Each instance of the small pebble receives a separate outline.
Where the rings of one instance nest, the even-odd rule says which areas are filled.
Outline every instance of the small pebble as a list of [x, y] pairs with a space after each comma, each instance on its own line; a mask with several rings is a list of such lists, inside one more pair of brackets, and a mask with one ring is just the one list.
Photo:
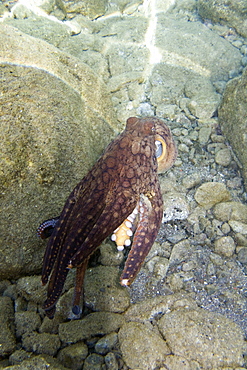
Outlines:
[[116, 345], [118, 338], [117, 333], [113, 332], [114, 333], [110, 333], [110, 334], [103, 337], [99, 340], [97, 342], [95, 346], [95, 349], [96, 353], [103, 355], [107, 353]]
[[240, 50], [243, 55], [247, 55], [247, 45], [246, 44], [242, 45], [242, 46]]
[[198, 203], [200, 205], [206, 209], [209, 209], [214, 205], [223, 201], [231, 200], [230, 199], [230, 194], [226, 187], [223, 183], [215, 182], [206, 182], [201, 185], [197, 190], [195, 194], [195, 199]]
[[242, 246], [247, 247], [247, 237], [246, 237], [240, 233], [236, 233], [235, 238], [236, 243], [240, 246]]
[[102, 370], [102, 366], [104, 362], [104, 357], [100, 355], [93, 353], [92, 353], [85, 359], [84, 363], [83, 370]]
[[113, 352], [109, 352], [105, 357], [105, 361], [106, 369], [109, 370], [117, 370], [119, 369], [118, 364], [116, 357]]
[[179, 144], [178, 146], [178, 150], [184, 153], [188, 153], [189, 151], [189, 150], [188, 146], [182, 143], [183, 144]]
[[211, 136], [211, 140], [214, 142], [220, 143], [224, 143], [225, 141], [225, 140], [224, 136], [215, 134], [212, 134]]
[[226, 167], [227, 166], [231, 163], [231, 153], [229, 149], [227, 147], [226, 149], [222, 149], [218, 151], [215, 155], [215, 162], [218, 164]]
[[245, 67], [247, 66], [247, 56], [246, 56], [242, 58], [241, 62], [244, 68]]
[[235, 251], [236, 245], [235, 247], [235, 243], [232, 237], [230, 236], [223, 236], [215, 241], [214, 248], [215, 246], [215, 252], [222, 255], [227, 257], [231, 257]]
[[239, 262], [241, 262], [243, 264], [247, 264], [247, 249], [246, 247], [242, 247], [244, 248], [241, 248], [238, 254], [238, 258]]
[[231, 230], [229, 225], [226, 221], [224, 224], [223, 222], [221, 229], [223, 234], [228, 234], [230, 231]]
[[199, 141], [201, 145], [203, 145], [207, 143], [210, 137], [211, 133], [211, 127], [202, 127], [199, 131]]
[[235, 47], [240, 49], [242, 47], [243, 43], [241, 40], [236, 40], [232, 42], [232, 45], [235, 46]]
[[237, 232], [242, 234], [247, 235], [247, 224], [243, 223], [239, 221], [229, 220], [228, 222], [234, 232]]
[[88, 349], [87, 345], [82, 342], [78, 342], [80, 343], [73, 344], [64, 348], [59, 351], [58, 355], [58, 359], [64, 366], [68, 366], [68, 368], [79, 369], [81, 369], [81, 365], [88, 354]]

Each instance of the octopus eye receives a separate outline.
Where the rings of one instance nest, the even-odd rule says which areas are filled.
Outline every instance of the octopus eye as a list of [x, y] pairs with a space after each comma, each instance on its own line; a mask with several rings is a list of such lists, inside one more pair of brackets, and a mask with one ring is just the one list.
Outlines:
[[155, 155], [157, 159], [158, 167], [158, 172], [160, 173], [166, 171], [171, 166], [170, 164], [168, 148], [165, 140], [159, 135], [157, 135], [156, 138], [155, 143], [156, 147], [156, 151]]
[[156, 140], [155, 142], [156, 150], [155, 155], [157, 159], [157, 160], [162, 156], [163, 152], [163, 145], [161, 141], [160, 140]]

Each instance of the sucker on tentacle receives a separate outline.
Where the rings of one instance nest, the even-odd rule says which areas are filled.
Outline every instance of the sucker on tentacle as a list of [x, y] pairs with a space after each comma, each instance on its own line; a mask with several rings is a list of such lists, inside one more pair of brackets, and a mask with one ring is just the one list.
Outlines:
[[130, 285], [135, 278], [158, 233], [163, 213], [163, 204], [158, 177], [158, 172], [166, 170], [171, 167], [176, 158], [177, 151], [169, 128], [165, 125], [164, 121], [154, 117], [140, 118], [131, 117], [127, 121], [126, 128], [106, 149], [104, 153], [89, 172], [73, 190], [64, 206], [60, 217], [46, 221], [38, 228], [38, 235], [42, 238], [50, 236], [44, 257], [42, 275], [42, 283], [45, 284], [49, 281], [48, 285], [47, 298], [43, 306], [46, 314], [50, 319], [54, 316], [57, 302], [62, 292], [69, 268], [77, 267], [75, 291], [72, 311], [78, 315], [84, 277], [89, 258], [94, 251], [98, 248], [105, 238], [112, 234], [119, 250], [130, 244], [133, 237], [132, 245], [120, 281], [123, 286]]
[[57, 217], [43, 221], [40, 225], [37, 230], [37, 236], [41, 238], [41, 239], [45, 239], [51, 236], [52, 233], [59, 219], [59, 216]]
[[114, 231], [111, 237], [111, 240], [115, 242], [117, 246], [118, 251], [120, 251], [124, 250], [124, 247], [127, 247], [131, 245], [131, 239], [130, 239], [133, 235], [133, 233], [134, 223], [138, 214], [138, 207], [136, 207], [133, 211], [119, 227], [115, 230]]

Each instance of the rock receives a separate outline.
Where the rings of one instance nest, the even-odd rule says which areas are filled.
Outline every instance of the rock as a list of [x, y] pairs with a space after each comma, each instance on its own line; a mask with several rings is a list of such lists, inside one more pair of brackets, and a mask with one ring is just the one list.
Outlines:
[[[155, 46], [159, 47], [162, 54], [162, 63], [168, 62], [174, 65], [187, 69], [186, 77], [183, 70], [183, 79], [186, 78], [187, 91], [190, 91], [190, 98], [199, 94], [202, 98], [204, 91], [213, 91], [212, 87], [208, 81], [225, 80], [228, 76], [229, 71], [237, 66], [236, 65], [240, 66], [241, 57], [239, 51], [222, 38], [219, 38], [217, 34], [213, 32], [199, 22], [189, 22], [184, 19], [175, 19], [164, 13], [159, 13], [157, 17], [157, 22]], [[178, 69], [177, 82], [180, 84], [179, 78], [180, 74]], [[204, 78], [210, 76], [209, 80]], [[220, 60], [220, 65], [216, 62]], [[166, 95], [170, 93], [167, 90]]]
[[216, 240], [214, 244], [215, 250], [215, 252], [225, 256], [227, 257], [231, 257], [233, 254], [236, 248], [234, 240], [231, 236], [225, 236]]
[[66, 10], [67, 15], [70, 17], [74, 17], [75, 15], [82, 14], [92, 19], [98, 18], [104, 14], [107, 8], [108, 1], [106, 0], [97, 0], [92, 1], [90, 0], [82, 1], [68, 0], [64, 0], [63, 3]]
[[31, 357], [31, 353], [29, 353], [22, 349], [21, 349], [14, 351], [9, 357], [9, 363], [12, 365], [19, 364], [23, 362], [25, 360], [30, 358]]
[[235, 221], [231, 220], [228, 222], [234, 232], [239, 233], [246, 235], [247, 235], [247, 223], [243, 223], [239, 221]]
[[130, 303], [130, 299], [128, 290], [120, 285], [119, 280], [119, 269], [115, 267], [109, 266], [97, 266], [97, 267], [88, 269], [85, 276], [84, 287], [84, 299], [85, 305], [89, 307], [95, 311], [106, 311], [115, 312], [119, 313], [125, 311], [128, 307]]
[[151, 368], [155, 368], [160, 362], [164, 360], [166, 355], [170, 353], [170, 350], [163, 339], [155, 331], [150, 329], [145, 325], [140, 323], [134, 322], [129, 322], [124, 325], [120, 330], [118, 335], [119, 339], [120, 347], [124, 360], [127, 366], [133, 369], [137, 368], [146, 369]]
[[230, 200], [230, 194], [226, 187], [223, 183], [215, 182], [206, 182], [199, 186], [199, 187], [196, 191], [195, 195], [195, 199], [199, 205], [205, 208], [205, 209], [209, 209], [215, 205], [216, 204], [225, 201]]
[[102, 370], [102, 367], [104, 363], [104, 357], [100, 355], [93, 353], [89, 355], [84, 362], [83, 370]]
[[82, 367], [83, 359], [84, 361], [88, 354], [88, 349], [87, 345], [82, 342], [74, 344], [73, 344], [64, 348], [60, 350], [57, 356], [58, 360], [65, 366], [66, 366], [75, 370], [80, 370]]
[[104, 360], [106, 365], [106, 369], [109, 370], [117, 370], [119, 369], [118, 362], [114, 353], [113, 352], [109, 352], [105, 357]]
[[28, 333], [22, 336], [22, 344], [23, 348], [27, 351], [31, 351], [37, 354], [46, 354], [52, 356], [56, 354], [59, 349], [61, 345], [58, 335], [54, 334], [42, 333], [41, 334], [34, 332], [30, 333]]
[[10, 355], [14, 351], [16, 347], [16, 343], [14, 327], [14, 310], [12, 300], [8, 297], [0, 297], [0, 323], [1, 327], [0, 336], [0, 356], [3, 357]]
[[216, 163], [225, 167], [229, 166], [230, 163], [232, 158], [230, 150], [227, 147], [226, 149], [222, 149], [216, 152], [215, 159], [215, 161]]
[[223, 202], [216, 204], [213, 210], [214, 215], [218, 220], [223, 221], [230, 221], [228, 220], [240, 221], [246, 223], [247, 223], [247, 205], [236, 201], [232, 201], [228, 202]]
[[214, 115], [217, 110], [218, 107], [221, 99], [220, 100], [220, 95], [215, 92], [216, 93], [212, 93], [207, 97], [204, 96], [200, 97], [196, 97], [196, 99], [191, 99], [187, 106], [192, 115], [202, 120], [206, 120]]
[[247, 247], [247, 237], [246, 237], [240, 233], [236, 233], [235, 236], [235, 240], [238, 246]]
[[18, 13], [18, 15], [12, 18], [7, 18], [4, 23], [9, 26], [12, 26], [16, 28], [20, 31], [36, 38], [41, 39], [57, 47], [65, 40], [69, 37], [69, 29], [65, 23], [59, 22], [55, 22], [48, 18], [35, 15], [31, 14], [27, 17], [20, 17]]
[[47, 355], [43, 356], [44, 355], [39, 355], [37, 356], [33, 356], [29, 359], [22, 361], [21, 364], [10, 366], [8, 366], [8, 370], [21, 370], [34, 369], [45, 370], [49, 367], [49, 370], [67, 370], [67, 366], [66, 368], [60, 363], [55, 359], [52, 357]]
[[245, 186], [247, 189], [247, 155], [246, 151], [247, 141], [247, 117], [246, 106], [247, 92], [246, 88], [247, 78], [247, 69], [246, 67], [241, 77], [235, 78], [227, 83], [222, 102], [219, 108], [218, 112], [220, 125], [225, 136], [229, 142], [235, 153], [242, 165], [241, 171], [245, 182]]
[[169, 347], [174, 355], [182, 356], [189, 360], [196, 360], [203, 369], [209, 369], [223, 367], [237, 367], [243, 365], [243, 344], [244, 346], [243, 334], [240, 329], [235, 323], [221, 315], [210, 312], [200, 308], [194, 310], [183, 308], [179, 308], [167, 313], [158, 321], [158, 326], [161, 333], [164, 337]]
[[147, 267], [147, 268], [152, 276], [152, 278], [161, 279], [165, 277], [169, 266], [169, 260], [166, 258], [158, 256], [153, 256], [155, 257], [150, 258], [148, 262], [146, 262], [145, 267]]
[[193, 370], [200, 369], [200, 366], [198, 362], [194, 361], [188, 361], [185, 357], [181, 356], [173, 355], [168, 355], [170, 356], [166, 356], [164, 363], [164, 369], [175, 370]]
[[199, 136], [198, 138], [199, 142], [201, 145], [205, 145], [208, 141], [210, 137], [212, 129], [210, 128], [212, 127], [201, 127], [199, 131]]
[[185, 239], [179, 242], [174, 245], [169, 259], [169, 264], [179, 264], [183, 262], [188, 259], [194, 250], [194, 246], [192, 246], [188, 240]]
[[111, 351], [117, 343], [118, 339], [117, 333], [115, 333], [113, 332], [99, 339], [95, 345], [95, 351], [99, 354], [103, 355]]
[[168, 192], [163, 195], [164, 208], [164, 212], [162, 221], [163, 223], [167, 222], [171, 220], [183, 220], [187, 218], [189, 214], [189, 207], [188, 203], [183, 195], [176, 192]]
[[25, 312], [16, 312], [15, 315], [16, 335], [17, 337], [21, 337], [23, 334], [38, 330], [41, 324], [41, 320], [39, 315], [35, 312], [23, 311]]
[[0, 182], [3, 189], [2, 204], [0, 216], [0, 278], [15, 278], [40, 271], [44, 250], [44, 244], [36, 239], [36, 229], [43, 220], [59, 213], [69, 193], [95, 161], [113, 136], [111, 103], [103, 82], [86, 65], [42, 41], [21, 33], [12, 27], [1, 24], [0, 41], [0, 75], [1, 85], [5, 92], [1, 100], [1, 110], [0, 114], [3, 137], [0, 144], [3, 155], [0, 176]]
[[109, 266], [119, 266], [123, 261], [123, 253], [117, 250], [117, 249], [116, 245], [110, 244], [111, 243], [107, 244], [102, 244], [100, 247], [100, 262], [102, 265]]
[[182, 181], [183, 186], [187, 189], [191, 189], [200, 184], [202, 179], [200, 174], [198, 172], [194, 172], [196, 173], [193, 173], [184, 177]]
[[245, 265], [247, 264], [247, 247], [242, 247], [238, 253], [238, 258], [239, 262]]
[[150, 321], [156, 320], [157, 318], [173, 309], [180, 307], [184, 307], [187, 309], [193, 309], [197, 308], [197, 304], [187, 295], [180, 293], [176, 293], [174, 294], [170, 294], [166, 296], [157, 296], [151, 299], [147, 299], [141, 302], [131, 305], [125, 314], [126, 321], [136, 321], [144, 323], [148, 323]]
[[103, 312], [96, 312], [86, 316], [86, 317], [80, 320], [76, 320], [69, 322], [59, 324], [59, 336], [62, 342], [68, 344], [75, 343], [79, 341], [99, 335], [104, 335], [108, 334], [117, 330], [124, 324], [125, 320], [123, 316], [119, 314], [115, 313]]
[[16, 287], [17, 289], [18, 295], [24, 298], [28, 301], [31, 301], [36, 303], [41, 304], [43, 303], [46, 297], [46, 287], [41, 286], [41, 279], [40, 275], [38, 276], [29, 276], [18, 279]]
[[225, 25], [225, 24], [229, 27], [234, 27], [241, 36], [247, 37], [246, 7], [246, 3], [245, 0], [211, 0], [207, 1], [199, 0], [198, 3], [198, 11], [200, 15], [203, 19], [211, 20], [215, 23], [219, 23]]

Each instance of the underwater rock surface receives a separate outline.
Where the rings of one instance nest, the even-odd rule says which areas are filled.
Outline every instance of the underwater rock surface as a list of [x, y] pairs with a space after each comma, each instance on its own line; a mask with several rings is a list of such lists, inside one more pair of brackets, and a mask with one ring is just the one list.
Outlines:
[[229, 82], [227, 85], [219, 111], [219, 120], [222, 128], [225, 135], [232, 147], [242, 165], [241, 169], [245, 182], [245, 186], [247, 190], [247, 111], [246, 107], [247, 97], [247, 69], [246, 67], [241, 77], [236, 78]]
[[103, 83], [87, 66], [42, 41], [38, 41], [8, 26], [1, 25], [0, 43], [1, 47], [0, 68], [1, 88], [4, 93], [1, 97], [1, 125], [2, 139], [0, 144], [2, 156], [0, 180], [1, 188], [0, 235], [1, 233], [0, 278], [13, 278], [40, 270], [43, 256], [43, 247], [36, 237], [37, 226], [43, 219], [60, 212], [63, 203], [73, 187], [89, 169], [107, 145], [114, 132], [111, 119], [112, 106]]
[[[247, 195], [243, 185], [244, 166], [241, 172], [235, 154], [244, 165], [241, 154], [246, 146], [240, 127], [244, 127], [247, 41], [244, 37], [246, 13], [240, 1], [221, 1], [207, 2], [192, 0], [121, 1], [115, 0], [95, 2], [36, 0], [19, 2], [3, 0], [0, 5], [0, 28], [1, 128], [4, 135], [0, 143], [3, 156], [0, 175], [1, 185], [1, 238], [0, 275], [12, 280], [0, 280], [1, 357], [0, 367], [15, 370], [31, 368], [40, 369], [97, 369], [126, 370], [130, 368], [157, 369], [246, 369], [246, 353], [247, 319], [246, 313], [247, 277]], [[176, 140], [179, 154], [174, 167], [160, 179], [165, 208], [160, 232], [135, 282], [127, 290], [119, 286], [119, 276], [128, 251], [119, 252], [109, 239], [92, 258], [85, 279], [85, 304], [82, 316], [77, 321], [71, 311], [75, 271], [70, 271], [53, 320], [47, 320], [41, 307], [46, 295], [46, 287], [41, 286], [39, 273], [45, 245], [35, 237], [35, 231], [40, 221], [58, 214], [67, 196], [113, 137], [123, 129], [127, 117], [153, 115], [170, 120], [169, 125]], [[201, 11], [211, 4], [207, 17]], [[241, 141], [239, 148], [234, 141]]]

